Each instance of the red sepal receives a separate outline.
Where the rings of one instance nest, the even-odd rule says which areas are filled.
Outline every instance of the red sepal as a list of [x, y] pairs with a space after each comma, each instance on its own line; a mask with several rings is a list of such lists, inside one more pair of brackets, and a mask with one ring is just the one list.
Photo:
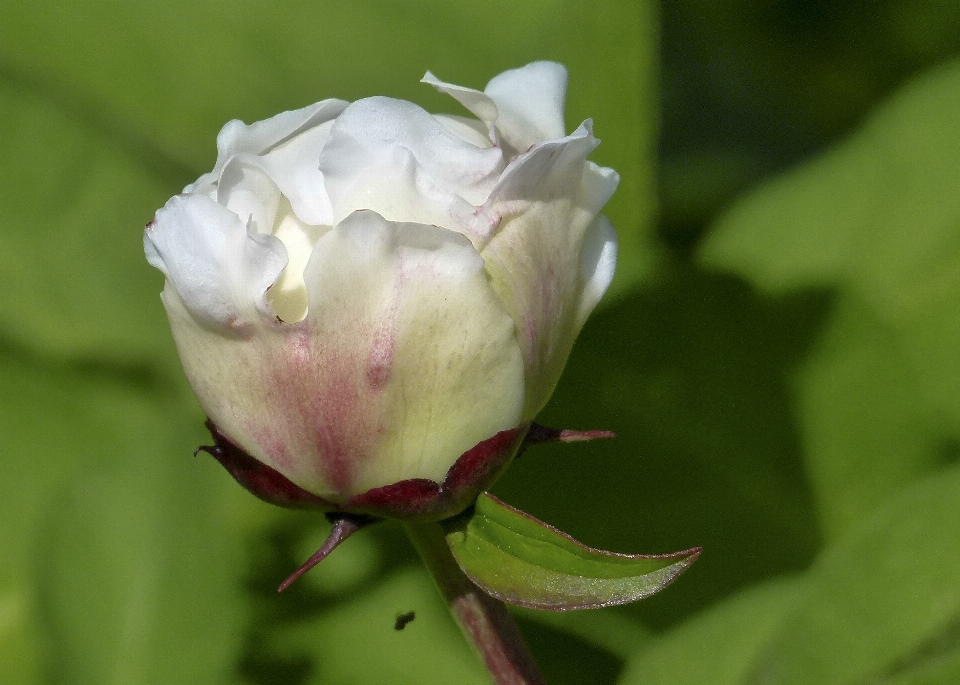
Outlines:
[[459, 457], [441, 483], [426, 479], [409, 479], [369, 490], [353, 497], [343, 504], [332, 503], [299, 487], [273, 468], [260, 462], [230, 441], [209, 419], [206, 424], [216, 444], [197, 448], [213, 455], [243, 487], [262, 500], [283, 507], [417, 521], [439, 520], [453, 516], [472, 504], [479, 494], [492, 484], [517, 453], [528, 426], [502, 431], [478, 444]]
[[216, 444], [197, 448], [213, 455], [244, 488], [263, 500], [282, 507], [416, 521], [434, 521], [452, 517], [471, 505], [479, 494], [489, 488], [518, 452], [531, 445], [552, 441], [571, 442], [613, 437], [609, 431], [575, 431], [550, 429], [536, 423], [502, 431], [479, 443], [459, 457], [448, 471], [442, 483], [420, 478], [406, 480], [369, 490], [353, 497], [342, 504], [332, 503], [299, 487], [273, 468], [260, 462], [232, 443], [209, 419], [206, 423]]
[[241, 486], [262, 500], [275, 505], [287, 508], [315, 510], [327, 512], [338, 508], [333, 504], [301, 488], [271, 467], [257, 460], [235, 445], [222, 433], [212, 421], [207, 420], [205, 424], [214, 439], [214, 445], [198, 447], [194, 454], [201, 451], [209, 453], [218, 460]]
[[502, 431], [490, 438], [479, 443], [459, 457], [447, 473], [442, 484], [426, 479], [411, 479], [367, 491], [350, 499], [343, 505], [343, 509], [378, 516], [416, 521], [440, 520], [456, 515], [472, 504], [478, 495], [493, 483], [510, 462], [520, 447], [527, 428], [523, 427]]

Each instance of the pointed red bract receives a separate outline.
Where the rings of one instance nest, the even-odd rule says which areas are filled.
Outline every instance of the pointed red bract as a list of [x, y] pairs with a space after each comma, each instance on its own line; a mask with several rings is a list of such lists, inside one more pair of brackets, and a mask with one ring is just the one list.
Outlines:
[[317, 551], [279, 586], [277, 592], [282, 592], [309, 570], [315, 566], [327, 556], [342, 542], [357, 531], [379, 520], [373, 517], [362, 516], [345, 515], [332, 517], [333, 526], [330, 533], [325, 541]]
[[580, 431], [565, 429], [556, 429], [533, 423], [524, 440], [524, 447], [550, 442], [562, 442], [566, 443], [591, 441], [598, 439], [610, 439], [617, 436], [611, 431], [601, 430]]

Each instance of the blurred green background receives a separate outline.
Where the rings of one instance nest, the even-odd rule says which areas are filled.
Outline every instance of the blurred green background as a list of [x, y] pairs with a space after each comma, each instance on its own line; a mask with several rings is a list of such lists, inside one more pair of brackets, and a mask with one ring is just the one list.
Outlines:
[[[359, 533], [281, 597], [274, 589], [325, 537], [323, 519], [272, 509], [244, 492], [210, 458], [189, 455], [209, 438], [180, 369], [158, 296], [163, 278], [142, 259], [141, 228], [165, 200], [214, 164], [216, 131], [230, 118], [252, 121], [322, 99], [384, 94], [413, 100], [433, 111], [456, 111], [455, 104], [417, 82], [427, 69], [452, 82], [481, 88], [495, 73], [537, 59], [558, 59], [569, 66], [568, 128], [591, 116], [602, 142], [593, 159], [620, 170], [624, 182], [607, 209], [622, 239], [619, 272], [610, 294], [586, 327], [542, 422], [560, 427], [613, 429], [617, 441], [531, 449], [495, 486], [496, 495], [598, 548], [655, 554], [702, 544], [701, 560], [663, 594], [631, 607], [561, 614], [517, 613], [549, 683], [658, 684], [950, 685], [960, 682], [960, 60], [960, 5], [952, 0], [510, 0], [333, 0], [311, 3], [99, 0], [1, 1], [0, 22], [0, 683], [66, 685], [483, 683], [482, 673], [398, 527], [386, 524]], [[394, 632], [396, 615], [414, 610], [417, 620]]]

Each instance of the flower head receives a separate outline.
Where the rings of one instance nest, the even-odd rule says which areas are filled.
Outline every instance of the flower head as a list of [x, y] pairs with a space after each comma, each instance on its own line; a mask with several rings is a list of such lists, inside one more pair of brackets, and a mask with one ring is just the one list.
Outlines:
[[379, 96], [348, 103], [330, 99], [250, 125], [233, 120], [220, 131], [216, 167], [169, 201], [146, 228], [144, 242], [148, 261], [167, 276], [162, 297], [187, 377], [212, 424], [218, 456], [244, 485], [273, 502], [375, 514], [435, 518], [456, 514], [499, 474], [515, 453], [532, 420], [550, 396], [577, 334], [612, 279], [616, 249], [614, 229], [600, 211], [617, 186], [618, 174], [586, 160], [598, 143], [587, 120], [568, 136], [562, 123], [567, 71], [557, 63], [539, 62], [495, 76], [483, 92], [443, 83], [428, 72], [423, 80], [460, 101], [476, 118], [430, 114], [412, 103]]

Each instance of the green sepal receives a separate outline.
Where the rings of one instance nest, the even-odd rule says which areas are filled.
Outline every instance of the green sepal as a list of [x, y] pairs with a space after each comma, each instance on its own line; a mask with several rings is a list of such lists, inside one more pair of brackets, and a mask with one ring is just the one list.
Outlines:
[[697, 548], [666, 555], [628, 555], [589, 548], [551, 526], [507, 505], [487, 493], [480, 495], [473, 510], [445, 523], [447, 543], [464, 573], [481, 589], [501, 601], [530, 608], [558, 611], [604, 607], [629, 603], [649, 596], [663, 589], [696, 560], [701, 550]]

